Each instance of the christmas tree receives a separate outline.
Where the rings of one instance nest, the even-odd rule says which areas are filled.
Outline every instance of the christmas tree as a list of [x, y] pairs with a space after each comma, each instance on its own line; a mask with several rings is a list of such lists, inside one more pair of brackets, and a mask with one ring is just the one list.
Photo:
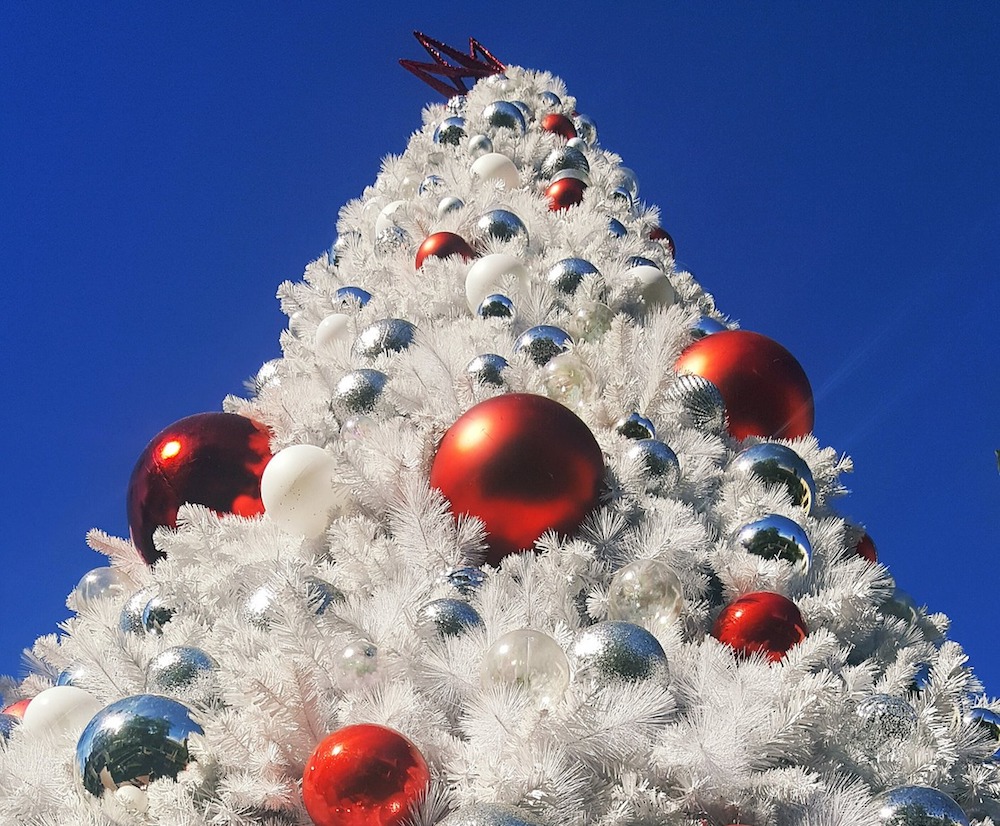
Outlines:
[[36, 674], [7, 687], [0, 770], [0, 811], [9, 823], [318, 824], [546, 824], [745, 823], [902, 824], [986, 822], [996, 813], [999, 706], [989, 703], [940, 615], [927, 615], [898, 591], [863, 529], [837, 514], [837, 500], [850, 460], [814, 438], [810, 383], [793, 355], [762, 333], [739, 330], [676, 259], [657, 209], [640, 201], [636, 176], [599, 142], [596, 127], [557, 77], [502, 64], [475, 41], [467, 55], [421, 37], [431, 59], [407, 64], [448, 98], [429, 107], [402, 156], [387, 158], [375, 184], [341, 210], [336, 245], [278, 293], [289, 320], [280, 360], [262, 366], [249, 396], [166, 427], [139, 458], [129, 488], [130, 542], [93, 531], [89, 540], [112, 564], [89, 574], [69, 598], [75, 614], [61, 634], [35, 643]]

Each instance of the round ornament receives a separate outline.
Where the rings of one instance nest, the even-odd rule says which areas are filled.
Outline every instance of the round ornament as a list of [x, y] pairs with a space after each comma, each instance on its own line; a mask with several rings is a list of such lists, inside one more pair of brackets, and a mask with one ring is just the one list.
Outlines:
[[453, 196], [444, 196], [439, 202], [436, 211], [437, 217], [442, 217], [449, 213], [460, 209], [465, 206], [464, 201], [457, 197]]
[[753, 475], [767, 483], [783, 487], [787, 490], [793, 503], [809, 513], [815, 500], [815, 485], [810, 468], [795, 451], [783, 445], [772, 443], [761, 443], [744, 449], [733, 460], [732, 467], [739, 473]]
[[805, 639], [808, 632], [800, 612], [795, 603], [782, 595], [771, 592], [752, 592], [741, 597], [724, 608], [713, 625], [712, 636], [744, 656], [759, 653], [772, 662], [779, 662], [791, 647]]
[[556, 262], [549, 270], [546, 276], [548, 283], [557, 290], [568, 295], [573, 295], [587, 277], [599, 278], [600, 274], [596, 267], [590, 262], [580, 258], [571, 257]]
[[257, 372], [251, 379], [246, 382], [246, 386], [253, 392], [255, 396], [259, 396], [265, 388], [279, 386], [281, 382], [281, 379], [279, 371], [280, 359], [273, 359], [263, 363]]
[[114, 792], [125, 786], [144, 788], [152, 781], [163, 778], [175, 779], [189, 764], [188, 738], [193, 734], [202, 734], [203, 730], [192, 718], [189, 708], [174, 700], [157, 695], [143, 694], [118, 700], [97, 713], [82, 732], [76, 747], [76, 766], [84, 789], [99, 799], [107, 791]]
[[518, 685], [527, 691], [535, 700], [541, 708], [550, 708], [560, 701], [570, 681], [570, 668], [568, 659], [556, 640], [544, 632], [524, 628], [511, 631], [498, 638], [485, 652], [480, 671], [481, 686], [488, 690], [494, 687]]
[[465, 119], [459, 116], [451, 116], [443, 120], [435, 129], [433, 135], [433, 141], [438, 144], [459, 145], [466, 132], [466, 124]]
[[669, 398], [679, 402], [682, 408], [680, 418], [682, 424], [708, 433], [719, 434], [726, 428], [727, 418], [725, 403], [717, 387], [710, 380], [691, 374], [679, 375], [668, 393]]
[[792, 520], [779, 514], [769, 514], [740, 526], [735, 533], [735, 542], [747, 552], [765, 559], [782, 560], [792, 566], [796, 571], [804, 573], [809, 567], [812, 553], [810, 541], [802, 527]]
[[541, 119], [540, 124], [541, 129], [547, 132], [559, 135], [567, 140], [577, 136], [576, 130], [571, 120], [564, 115], [553, 112], [546, 115]]
[[628, 230], [622, 222], [615, 218], [610, 218], [608, 222], [608, 233], [611, 237], [618, 238], [622, 238], [628, 235]]
[[78, 687], [65, 685], [46, 689], [33, 698], [22, 714], [22, 723], [24, 730], [44, 734], [77, 735], [102, 707], [102, 703], [88, 692]]
[[494, 146], [492, 141], [488, 136], [480, 134], [481, 135], [475, 135], [469, 138], [467, 146], [469, 153], [475, 158], [494, 152]]
[[498, 180], [503, 183], [507, 190], [512, 190], [520, 187], [520, 176], [516, 166], [511, 159], [501, 153], [489, 152], [478, 157], [473, 163], [470, 169], [472, 175], [484, 181]]
[[527, 247], [529, 242], [528, 230], [522, 220], [514, 213], [506, 209], [497, 208], [489, 210], [478, 218], [475, 227], [475, 234], [478, 245], [482, 245], [491, 240], [514, 243], [523, 249]]
[[405, 350], [412, 344], [416, 334], [416, 327], [410, 322], [404, 319], [390, 318], [379, 320], [365, 328], [356, 339], [352, 348], [352, 352], [356, 357], [372, 360], [381, 355]]
[[103, 566], [91, 570], [84, 574], [73, 591], [78, 604], [82, 607], [91, 604], [108, 597], [117, 597], [124, 593], [128, 581], [124, 573], [119, 569], [108, 566]]
[[649, 237], [651, 240], [662, 241], [672, 259], [676, 257], [676, 249], [674, 240], [666, 230], [659, 226], [655, 226], [650, 230]]
[[337, 404], [349, 413], [367, 413], [372, 411], [380, 398], [388, 380], [386, 373], [376, 370], [363, 368], [350, 371], [339, 379], [334, 389], [334, 399]]
[[534, 118], [534, 113], [531, 107], [527, 105], [524, 101], [518, 100], [512, 100], [511, 102], [522, 114], [526, 123], [530, 121]]
[[555, 356], [546, 363], [544, 369], [544, 383], [550, 397], [563, 404], [572, 407], [579, 407], [583, 400], [593, 394], [597, 386], [597, 377], [589, 365], [572, 352], [567, 352]]
[[729, 417], [729, 432], [736, 440], [754, 436], [791, 439], [809, 434], [814, 426], [814, 404], [811, 386], [800, 364], [784, 347], [766, 336], [746, 330], [725, 330], [705, 337], [689, 345], [680, 355], [675, 364], [675, 371], [680, 374], [696, 374], [708, 379], [716, 385], [724, 398]]
[[304, 577], [306, 602], [316, 615], [323, 615], [332, 605], [346, 602], [346, 597], [342, 591], [330, 583], [318, 577], [309, 575]]
[[597, 128], [596, 123], [590, 116], [583, 114], [575, 113], [573, 119], [577, 135], [589, 145], [594, 145], [597, 140]]
[[544, 107], [555, 108], [561, 106], [562, 102], [561, 98], [555, 93], [549, 90], [546, 90], [540, 93], [539, 97]]
[[239, 614], [241, 619], [248, 624], [262, 631], [268, 631], [273, 620], [273, 608], [276, 598], [276, 594], [270, 586], [265, 585], [259, 587], [244, 598], [239, 608]]
[[609, 331], [615, 314], [607, 304], [597, 301], [588, 301], [581, 304], [576, 311], [569, 329], [580, 339], [590, 342], [596, 341]]
[[644, 439], [651, 439], [655, 438], [656, 432], [655, 427], [651, 421], [647, 418], [634, 411], [618, 420], [615, 425], [616, 432], [626, 438], [635, 440]]
[[471, 264], [466, 276], [465, 287], [467, 302], [470, 310], [476, 310], [487, 296], [499, 292], [505, 281], [516, 280], [518, 292], [527, 293], [530, 284], [527, 270], [520, 259], [505, 253], [496, 253], [481, 257]]
[[380, 725], [360, 724], [341, 728], [327, 736], [315, 749], [306, 764], [302, 784], [302, 798], [306, 809], [315, 826], [400, 826], [409, 821], [412, 809], [429, 792], [430, 774], [425, 760], [414, 744], [398, 732]]
[[466, 367], [467, 374], [480, 384], [496, 386], [504, 386], [503, 371], [509, 366], [507, 360], [497, 354], [488, 353], [479, 355], [472, 359]]
[[678, 458], [672, 449], [661, 440], [653, 439], [640, 439], [633, 441], [625, 454], [639, 461], [648, 491], [656, 495], [663, 495], [676, 488], [681, 478], [681, 470]]
[[470, 596], [476, 593], [482, 586], [486, 579], [486, 574], [481, 568], [470, 566], [463, 566], [451, 570], [445, 574], [444, 579], [463, 596]]
[[55, 683], [57, 686], [66, 685], [70, 685], [78, 687], [84, 687], [81, 683], [85, 682], [88, 676], [89, 671], [86, 666], [77, 663], [62, 671], [58, 676]]
[[570, 146], [564, 146], [551, 151], [542, 162], [540, 169], [541, 177], [551, 179], [555, 177], [560, 171], [573, 170], [589, 173], [590, 169], [589, 162], [584, 152], [577, 148]]
[[433, 174], [425, 176], [418, 188], [418, 195], [422, 196], [437, 192], [443, 189], [446, 185], [445, 179], [438, 175]]
[[710, 316], [701, 316], [690, 328], [691, 335], [695, 339], [700, 339], [712, 334], [730, 329], [720, 321]]
[[123, 633], [138, 634], [145, 633], [146, 629], [143, 617], [144, 612], [151, 599], [158, 595], [158, 588], [154, 586], [147, 586], [132, 594], [126, 601], [122, 608], [119, 618], [119, 628]]
[[338, 341], [345, 341], [349, 339], [351, 334], [351, 316], [344, 313], [334, 313], [325, 317], [317, 326], [314, 339], [317, 350], [321, 351]]
[[220, 513], [230, 513], [248, 517], [259, 515], [263, 510], [260, 494], [260, 477], [271, 456], [269, 445], [270, 434], [264, 426], [244, 416], [214, 412], [193, 415], [177, 421], [157, 434], [142, 452], [132, 472], [127, 492], [127, 512], [131, 538], [143, 559], [150, 565], [164, 555], [154, 544], [153, 533], [159, 527], [175, 527], [179, 507], [185, 503], [200, 504]]
[[537, 365], [544, 365], [555, 356], [566, 352], [573, 342], [568, 333], [557, 327], [549, 325], [538, 325], [528, 329], [518, 337], [514, 346], [515, 352], [524, 354]]
[[366, 306], [372, 297], [371, 293], [359, 287], [350, 285], [338, 288], [335, 292], [332, 300], [332, 304], [334, 308], [346, 310], [355, 310]]
[[974, 707], [969, 709], [964, 718], [965, 725], [975, 726], [988, 735], [992, 745], [997, 747], [993, 755], [994, 760], [1000, 758], [1000, 713], [985, 707]]
[[447, 637], [461, 635], [475, 628], [483, 628], [483, 620], [474, 607], [461, 600], [450, 598], [440, 598], [432, 601], [419, 608], [416, 626], [429, 636]]
[[407, 201], [403, 200], [396, 200], [391, 202], [383, 208], [376, 219], [374, 228], [376, 237], [385, 230], [398, 225], [398, 218], [402, 218], [406, 213]]
[[859, 539], [854, 548], [855, 554], [870, 563], [876, 563], [878, 558], [876, 546], [869, 534], [866, 531]]
[[455, 255], [460, 255], [463, 259], [468, 260], [475, 257], [475, 253], [462, 237], [452, 232], [442, 231], [431, 234], [419, 246], [415, 260], [415, 268], [420, 269], [427, 258], [431, 257], [443, 259]]
[[362, 686], [378, 669], [379, 663], [377, 646], [366, 638], [361, 638], [346, 645], [341, 651], [336, 666], [341, 675], [356, 686]]
[[492, 318], [499, 319], [513, 319], [515, 312], [515, 308], [513, 303], [507, 296], [497, 293], [493, 293], [486, 296], [477, 308], [476, 313], [480, 318], [488, 319]]
[[519, 107], [508, 101], [493, 101], [484, 108], [482, 114], [483, 119], [491, 126], [498, 128], [503, 128], [522, 133], [526, 130], [525, 116]]
[[667, 659], [662, 647], [656, 638], [646, 629], [630, 622], [612, 620], [595, 624], [585, 629], [579, 634], [573, 649], [577, 670], [593, 677], [600, 683], [619, 680], [636, 681], [651, 679], [664, 679], [667, 671]]
[[143, 608], [141, 621], [144, 632], [162, 635], [164, 626], [170, 621], [177, 610], [166, 604], [158, 593], [149, 599]]
[[856, 711], [858, 719], [858, 743], [872, 752], [887, 748], [895, 747], [911, 737], [916, 730], [918, 720], [916, 712], [911, 704], [899, 697], [885, 694], [875, 694], [865, 698], [858, 703]]
[[588, 426], [562, 404], [534, 394], [506, 394], [481, 402], [467, 411], [452, 425], [441, 440], [431, 466], [430, 485], [443, 493], [456, 517], [464, 513], [483, 520], [487, 534], [487, 561], [494, 565], [509, 554], [528, 549], [547, 529], [572, 535], [598, 503], [604, 471], [603, 454]]
[[391, 255], [409, 246], [410, 242], [410, 236], [405, 230], [394, 225], [385, 228], [377, 232], [373, 247], [375, 255], [381, 259]]
[[214, 675], [218, 667], [216, 661], [201, 649], [193, 646], [175, 646], [162, 651], [146, 665], [146, 689], [152, 694], [182, 694], [188, 697], [202, 689], [214, 689]]
[[901, 786], [887, 790], [875, 798], [879, 820], [887, 826], [970, 826], [970, 821], [964, 812], [950, 796], [936, 789], [924, 786]]
[[656, 266], [642, 265], [628, 269], [628, 274], [635, 284], [638, 294], [644, 305], [649, 308], [670, 306], [676, 302], [678, 298], [677, 294], [663, 270]]
[[610, 619], [623, 621], [640, 626], [655, 634], [664, 632], [680, 615], [683, 605], [682, 586], [676, 574], [664, 562], [648, 559], [640, 559], [625, 565], [614, 574], [608, 590], [608, 615]]
[[326, 529], [330, 513], [339, 502], [333, 481], [337, 468], [335, 460], [323, 448], [313, 445], [292, 445], [278, 452], [265, 469], [261, 482], [261, 490], [265, 511], [268, 517], [287, 533], [314, 538], [322, 535]]
[[563, 178], [549, 184], [544, 193], [549, 203], [549, 211], [558, 211], [567, 209], [582, 202], [586, 185], [580, 180], [573, 178]]

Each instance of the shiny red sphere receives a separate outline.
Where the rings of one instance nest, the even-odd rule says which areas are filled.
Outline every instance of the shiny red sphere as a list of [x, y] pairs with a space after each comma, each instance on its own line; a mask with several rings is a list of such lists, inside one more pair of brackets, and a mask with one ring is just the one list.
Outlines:
[[428, 257], [445, 258], [457, 254], [468, 260], [475, 257], [475, 253], [468, 243], [460, 236], [452, 232], [442, 231], [431, 234], [419, 246], [415, 260], [415, 266], [418, 270]]
[[871, 563], [877, 562], [877, 552], [875, 544], [870, 536], [866, 531], [858, 541], [855, 547], [856, 554]]
[[706, 336], [690, 345], [682, 352], [675, 364], [676, 373], [698, 375], [714, 383], [723, 397], [729, 419], [729, 433], [739, 440], [749, 436], [793, 438], [809, 434], [814, 427], [814, 406], [811, 385], [800, 364], [782, 345], [759, 333], [742, 330], [725, 330]]
[[488, 547], [487, 562], [496, 566], [507, 555], [531, 548], [544, 532], [551, 529], [564, 534], [574, 534], [588, 514], [597, 506], [604, 472], [603, 454], [588, 426], [565, 406], [543, 396], [528, 394], [507, 394], [481, 402], [464, 413], [444, 434], [432, 463], [429, 485], [442, 491], [456, 517], [465, 513], [479, 518], [486, 525]]
[[264, 512], [260, 491], [261, 474], [271, 457], [269, 446], [270, 434], [264, 426], [244, 416], [211, 411], [186, 417], [165, 428], [152, 439], [140, 456], [132, 472], [127, 493], [127, 513], [132, 542], [146, 562], [152, 564], [164, 555], [153, 543], [153, 532], [160, 526], [175, 527], [178, 510], [182, 503], [201, 504], [219, 513], [255, 516]]
[[2, 709], [0, 713], [12, 716], [18, 719], [23, 719], [25, 711], [31, 702], [31, 698], [26, 698], [15, 702]]
[[669, 252], [672, 258], [676, 258], [676, 250], [674, 240], [666, 230], [659, 226], [655, 226], [650, 230], [649, 237], [652, 240], [656, 240], [663, 241]]
[[713, 625], [712, 636], [744, 655], [761, 652], [772, 662], [780, 661], [788, 650], [807, 636], [808, 632], [801, 614], [794, 602], [777, 593], [761, 591], [746, 594], [724, 608]]
[[374, 724], [361, 724], [344, 727], [328, 735], [316, 748], [305, 766], [302, 787], [303, 804], [316, 826], [399, 826], [409, 820], [412, 807], [428, 792], [430, 777], [426, 762], [414, 744], [394, 730]]
[[573, 123], [569, 118], [564, 115], [557, 113], [549, 113], [543, 117], [540, 123], [541, 128], [545, 131], [559, 135], [568, 140], [577, 136], [577, 132]]
[[549, 200], [549, 211], [557, 211], [565, 209], [582, 202], [586, 185], [578, 178], [566, 177], [553, 182], [546, 188], [545, 197]]

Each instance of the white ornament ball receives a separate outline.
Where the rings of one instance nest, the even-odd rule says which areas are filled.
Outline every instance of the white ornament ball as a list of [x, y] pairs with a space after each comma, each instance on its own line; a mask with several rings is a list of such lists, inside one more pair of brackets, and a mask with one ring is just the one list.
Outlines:
[[541, 708], [549, 708], [558, 703], [568, 687], [570, 678], [570, 668], [567, 656], [556, 640], [544, 632], [531, 629], [518, 629], [505, 634], [495, 641], [485, 653], [480, 670], [481, 685], [486, 689], [508, 685], [519, 685], [531, 694]]
[[337, 341], [348, 340], [352, 337], [350, 326], [351, 316], [341, 313], [335, 313], [325, 317], [317, 327], [315, 335], [315, 345], [317, 350], [321, 350]]
[[509, 191], [520, 186], [520, 178], [517, 168], [511, 159], [500, 153], [493, 152], [482, 155], [473, 162], [471, 169], [473, 175], [485, 181], [496, 179], [501, 180]]
[[397, 218], [396, 214], [399, 209], [407, 204], [407, 201], [401, 200], [397, 200], [392, 202], [382, 209], [375, 222], [375, 236], [377, 237], [383, 231], [397, 225]]
[[516, 277], [519, 290], [526, 293], [529, 285], [527, 269], [521, 261], [515, 257], [504, 253], [498, 253], [480, 257], [469, 268], [466, 278], [466, 295], [469, 308], [475, 312], [487, 296], [499, 292], [504, 279], [509, 276]]
[[265, 467], [261, 480], [261, 497], [266, 514], [286, 532], [316, 538], [323, 534], [328, 524], [330, 512], [339, 502], [333, 484], [336, 464], [333, 458], [320, 447], [312, 445], [294, 445], [277, 452]]
[[64, 685], [46, 689], [32, 699], [25, 710], [22, 721], [23, 731], [47, 734], [62, 734], [78, 736], [96, 714], [104, 708], [103, 704], [89, 692], [74, 686]]
[[664, 272], [656, 266], [642, 265], [631, 269], [627, 272], [635, 281], [639, 289], [640, 296], [646, 305], [650, 307], [661, 306], [669, 306], [677, 302], [677, 295]]

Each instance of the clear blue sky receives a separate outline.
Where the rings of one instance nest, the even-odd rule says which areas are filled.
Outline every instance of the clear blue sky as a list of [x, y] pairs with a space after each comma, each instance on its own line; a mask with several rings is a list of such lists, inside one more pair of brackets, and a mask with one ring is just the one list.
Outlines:
[[855, 457], [856, 467], [842, 511], [868, 526], [887, 565], [916, 600], [946, 614], [992, 694], [1000, 694], [997, 630], [1000, 415], [999, 263], [1000, 259], [1000, 13], [989, 3], [610, 3], [587, 0], [555, 5], [510, 0], [504, 3], [361, 3], [145, 4], [5, 3], [0, 10], [0, 267], [3, 279], [0, 486], [0, 672], [18, 672], [20, 649], [68, 615], [63, 599], [84, 572], [103, 561], [83, 544], [90, 526], [125, 536], [124, 495], [132, 464], [150, 436], [178, 417], [215, 408], [266, 360], [277, 356], [282, 322], [273, 291], [331, 243], [337, 209], [373, 181], [383, 154], [401, 151], [433, 92], [396, 66], [397, 57], [422, 57], [411, 28], [459, 45], [472, 33], [504, 61], [555, 72], [599, 125], [602, 142], [638, 173], [643, 199], [660, 205], [683, 262], [742, 325], [779, 339], [800, 359], [816, 390], [818, 438]]

